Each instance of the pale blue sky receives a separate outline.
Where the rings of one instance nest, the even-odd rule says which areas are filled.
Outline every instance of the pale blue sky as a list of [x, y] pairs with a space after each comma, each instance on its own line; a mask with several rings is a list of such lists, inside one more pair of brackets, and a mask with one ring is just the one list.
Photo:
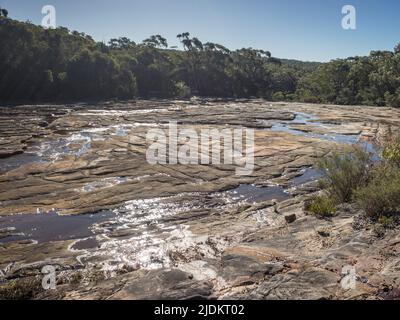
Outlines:
[[[252, 47], [271, 51], [273, 55], [282, 58], [292, 58], [304, 60], [327, 61], [334, 58], [368, 54], [372, 50], [392, 50], [396, 43], [400, 42], [400, 1], [395, 0], [229, 0], [69, 0], [0, 0], [0, 6], [8, 9], [12, 18], [24, 21], [28, 19], [39, 25], [42, 19], [41, 10], [43, 5], [51, 4], [57, 8], [57, 24], [92, 35], [96, 40], [107, 41], [112, 37], [126, 36], [138, 42], [153, 34], [160, 34], [166, 37], [171, 45], [178, 45], [176, 34], [188, 31], [202, 40], [220, 43], [231, 49], [246, 47]], [[341, 26], [342, 15], [341, 10], [344, 4], [351, 4], [357, 8], [357, 31], [344, 31]]]

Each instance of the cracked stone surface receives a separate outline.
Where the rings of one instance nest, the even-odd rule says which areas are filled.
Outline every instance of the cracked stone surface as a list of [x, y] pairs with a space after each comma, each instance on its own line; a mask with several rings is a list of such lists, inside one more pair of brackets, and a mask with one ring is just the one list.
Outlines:
[[[307, 216], [303, 209], [305, 201], [319, 191], [316, 172], [312, 168], [316, 159], [332, 151], [359, 142], [372, 150], [373, 144], [383, 142], [390, 132], [399, 132], [400, 110], [387, 108], [335, 106], [289, 103], [272, 103], [260, 100], [205, 100], [186, 101], [139, 101], [90, 105], [0, 107], [0, 287], [16, 280], [40, 276], [41, 267], [51, 264], [58, 268], [58, 284], [56, 292], [40, 292], [32, 298], [82, 299], [381, 299], [398, 297], [400, 259], [398, 230], [391, 230], [382, 238], [377, 238], [372, 228], [356, 229], [353, 221], [360, 213], [350, 207], [343, 208], [336, 217], [329, 221]], [[205, 129], [250, 128], [255, 130], [255, 168], [250, 176], [237, 176], [235, 165], [151, 165], [146, 161], [147, 131], [155, 128], [167, 131], [170, 121], [179, 123], [179, 128]], [[356, 288], [345, 291], [341, 285], [344, 266], [354, 266], [357, 273]]]

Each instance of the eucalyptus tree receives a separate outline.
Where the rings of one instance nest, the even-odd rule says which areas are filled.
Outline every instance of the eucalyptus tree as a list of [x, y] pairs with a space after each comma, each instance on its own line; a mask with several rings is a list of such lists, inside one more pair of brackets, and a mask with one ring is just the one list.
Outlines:
[[198, 83], [197, 68], [197, 62], [198, 58], [197, 57], [196, 52], [200, 46], [199, 45], [200, 41], [196, 38], [190, 38], [190, 32], [183, 32], [185, 33], [178, 34], [177, 37], [180, 41], [186, 54], [186, 59], [183, 60], [188, 70], [189, 78], [190, 83], [189, 84], [193, 92], [198, 93], [199, 87]]
[[0, 7], [0, 17], [4, 17], [7, 18], [9, 13], [8, 10], [4, 9]]
[[152, 35], [152, 36], [142, 41], [144, 42], [141, 42], [145, 45], [154, 47], [159, 48], [164, 48], [164, 49], [168, 48], [168, 43], [166, 39], [160, 35]]
[[115, 38], [114, 38], [109, 41], [109, 47], [114, 50], [127, 50], [132, 48], [136, 46], [136, 43], [128, 38], [126, 37], [121, 37], [117, 39]]

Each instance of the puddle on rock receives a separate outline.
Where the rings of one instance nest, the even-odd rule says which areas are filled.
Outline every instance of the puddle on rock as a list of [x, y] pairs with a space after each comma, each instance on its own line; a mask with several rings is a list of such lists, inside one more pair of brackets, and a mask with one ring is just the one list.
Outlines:
[[80, 256], [80, 261], [85, 264], [99, 263], [103, 266], [103, 270], [112, 271], [123, 266], [138, 268], [154, 269], [171, 266], [170, 253], [182, 250], [194, 245], [195, 241], [192, 234], [185, 225], [174, 224], [167, 224], [163, 219], [188, 211], [194, 208], [192, 201], [179, 201], [179, 197], [160, 198], [130, 201], [119, 209], [115, 210], [116, 216], [110, 220], [94, 224], [91, 230], [96, 234], [99, 245], [98, 249]]
[[76, 190], [76, 191], [80, 192], [87, 193], [103, 189], [110, 188], [114, 186], [126, 183], [130, 181], [135, 180], [127, 177], [110, 177], [108, 178], [104, 178], [100, 180], [87, 183], [82, 187], [81, 188]]
[[301, 175], [290, 180], [291, 185], [294, 186], [299, 186], [306, 183], [317, 180], [323, 177], [323, 173], [320, 171], [311, 167], [312, 168], [308, 168], [304, 169], [302, 174]]
[[290, 196], [282, 187], [276, 186], [259, 187], [259, 186], [243, 184], [236, 188], [228, 191], [228, 193], [235, 197], [250, 203], [255, 203], [267, 201], [272, 200], [282, 201], [286, 200], [290, 198]]
[[295, 112], [296, 117], [294, 120], [275, 123], [270, 130], [278, 132], [286, 132], [295, 135], [324, 140], [338, 142], [338, 143], [353, 144], [357, 143], [359, 141], [360, 135], [348, 135], [333, 133], [326, 134], [322, 134], [310, 132], [306, 132], [290, 128], [291, 125], [298, 124], [308, 124], [323, 127], [329, 129], [329, 125], [318, 121], [318, 117], [302, 113]]
[[76, 241], [70, 248], [73, 251], [86, 250], [91, 249], [95, 249], [99, 247], [99, 243], [95, 237], [91, 237], [86, 239]]
[[44, 161], [36, 153], [26, 152], [25, 153], [19, 154], [9, 157], [0, 159], [0, 174], [4, 174], [5, 173], [13, 170], [25, 165], [33, 163], [43, 163]]
[[52, 137], [29, 146], [25, 152], [20, 154], [1, 159], [0, 160], [0, 175], [25, 165], [36, 163], [47, 163], [61, 160], [65, 156], [73, 155], [79, 158], [83, 156], [91, 149], [93, 141], [102, 141], [109, 137], [126, 137], [132, 128], [141, 125], [139, 124], [123, 124], [104, 127], [88, 128], [76, 133], [73, 133], [68, 136], [56, 138]]
[[86, 238], [93, 235], [91, 228], [93, 224], [108, 220], [116, 214], [108, 210], [96, 214], [92, 214], [69, 216], [58, 215], [55, 211], [47, 214], [29, 214], [6, 216], [0, 217], [0, 229], [9, 228], [15, 228], [15, 230], [18, 235], [13, 235], [0, 239], [0, 243], [6, 243], [14, 241], [27, 240], [34, 240], [40, 243], [46, 242]]
[[[116, 216], [110, 220], [94, 224], [92, 228], [98, 242], [98, 249], [90, 250], [79, 257], [79, 261], [85, 265], [96, 264], [102, 266], [103, 271], [112, 272], [122, 267], [153, 269], [173, 267], [174, 263], [174, 257], [183, 255], [189, 259], [191, 255], [200, 255], [205, 258], [215, 258], [216, 249], [223, 251], [228, 240], [220, 239], [214, 244], [209, 244], [207, 235], [196, 236], [190, 231], [189, 226], [183, 223], [190, 220], [190, 213], [199, 210], [215, 210], [215, 201], [201, 201], [201, 195], [196, 193], [188, 193], [177, 196], [129, 201], [119, 209], [115, 210]], [[218, 209], [223, 210], [242, 203], [242, 199], [238, 197], [234, 198], [232, 193], [225, 192], [212, 194], [210, 199], [219, 199]], [[183, 220], [176, 220], [180, 215], [184, 216]], [[231, 199], [226, 201], [225, 197]]]

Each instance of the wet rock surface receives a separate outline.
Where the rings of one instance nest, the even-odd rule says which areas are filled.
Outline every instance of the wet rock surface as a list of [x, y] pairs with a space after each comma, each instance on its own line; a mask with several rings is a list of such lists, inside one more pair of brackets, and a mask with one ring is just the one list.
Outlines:
[[[377, 238], [371, 228], [355, 228], [354, 220], [358, 213], [355, 208], [346, 208], [330, 221], [307, 216], [303, 209], [305, 201], [320, 190], [316, 181], [321, 175], [312, 167], [316, 159], [335, 149], [359, 142], [372, 151], [372, 142], [384, 141], [389, 132], [397, 132], [400, 124], [400, 111], [388, 108], [354, 107], [272, 103], [259, 100], [235, 101], [194, 100], [190, 101], [138, 101], [127, 103], [108, 103], [93, 105], [0, 107], [0, 286], [15, 280], [41, 276], [41, 268], [46, 265], [56, 266], [58, 277], [57, 291], [44, 291], [33, 298], [82, 299], [382, 299], [395, 296], [399, 286], [399, 239], [396, 230], [389, 231], [384, 238]], [[255, 168], [250, 176], [236, 176], [235, 165], [150, 165], [146, 159], [146, 135], [149, 129], [167, 130], [170, 121], [179, 123], [180, 128], [217, 129], [244, 127], [255, 129]], [[354, 267], [357, 273], [356, 286], [347, 290], [343, 289], [343, 269], [347, 266]]]

